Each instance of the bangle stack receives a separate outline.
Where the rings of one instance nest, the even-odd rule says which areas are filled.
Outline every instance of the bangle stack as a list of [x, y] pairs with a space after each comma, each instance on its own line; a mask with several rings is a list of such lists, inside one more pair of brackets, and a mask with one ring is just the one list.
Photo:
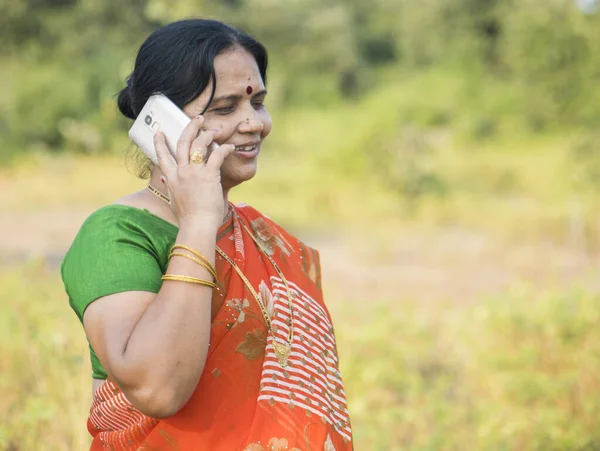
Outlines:
[[[177, 256], [187, 258], [193, 261], [207, 270], [208, 270], [213, 277], [213, 281], [211, 281], [185, 275], [166, 274], [161, 277], [162, 281], [177, 281], [197, 284], [214, 288], [217, 288], [217, 276], [215, 268], [206, 257], [199, 252], [192, 248], [181, 244], [176, 244], [171, 247], [169, 258], [169, 262], [172, 257]], [[182, 252], [173, 252], [177, 249], [182, 249], [192, 254], [192, 255]]]

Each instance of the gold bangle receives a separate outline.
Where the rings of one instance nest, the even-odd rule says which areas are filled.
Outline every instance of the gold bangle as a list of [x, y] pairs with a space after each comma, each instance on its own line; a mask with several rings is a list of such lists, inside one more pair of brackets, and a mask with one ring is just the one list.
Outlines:
[[204, 261], [196, 258], [195, 257], [188, 254], [177, 252], [171, 252], [169, 255], [169, 260], [174, 256], [179, 256], [187, 258], [195, 262], [209, 271], [213, 277], [215, 282], [217, 281], [217, 276], [216, 272], [212, 266], [212, 265], [208, 264]]
[[[172, 253], [174, 249], [180, 248], [188, 251], [194, 255], [199, 259], [203, 261], [208, 265], [214, 270], [214, 267], [208, 259], [199, 252], [192, 248], [181, 244], [175, 244], [171, 247], [170, 252]], [[216, 275], [216, 271], [215, 269], [215, 273]]]
[[216, 283], [201, 279], [189, 276], [181, 275], [165, 274], [160, 278], [164, 281], [179, 281], [184, 282], [193, 283], [214, 288], [218, 287]]

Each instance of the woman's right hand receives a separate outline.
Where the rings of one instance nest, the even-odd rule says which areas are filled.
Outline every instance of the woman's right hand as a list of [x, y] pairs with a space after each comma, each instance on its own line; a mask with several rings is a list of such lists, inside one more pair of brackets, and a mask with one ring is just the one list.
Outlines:
[[[218, 228], [223, 219], [225, 207], [220, 172], [222, 164], [226, 157], [234, 151], [235, 146], [231, 144], [220, 145], [209, 154], [208, 147], [221, 133], [217, 130], [201, 130], [204, 123], [204, 116], [197, 116], [186, 126], [177, 143], [176, 158], [173, 157], [169, 151], [164, 135], [160, 131], [154, 137], [154, 143], [159, 167], [166, 178], [165, 182], [171, 198], [171, 207], [179, 223], [186, 222], [202, 222]], [[204, 159], [201, 163], [194, 163], [190, 161], [190, 153], [199, 152], [203, 155]]]

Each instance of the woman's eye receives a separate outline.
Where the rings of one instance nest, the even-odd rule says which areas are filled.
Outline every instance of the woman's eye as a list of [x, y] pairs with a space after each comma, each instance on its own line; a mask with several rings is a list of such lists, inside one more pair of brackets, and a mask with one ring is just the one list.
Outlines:
[[230, 113], [234, 110], [233, 109], [232, 107], [224, 107], [222, 108], [217, 108], [212, 111], [216, 113], [216, 114], [225, 115]]
[[262, 102], [254, 102], [253, 105], [254, 109], [257, 110], [262, 109], [264, 107], [264, 103]]

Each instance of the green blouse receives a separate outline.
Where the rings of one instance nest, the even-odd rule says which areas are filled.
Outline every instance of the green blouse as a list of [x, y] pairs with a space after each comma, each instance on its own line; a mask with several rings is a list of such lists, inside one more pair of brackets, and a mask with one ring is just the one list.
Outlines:
[[[86, 219], [64, 258], [61, 267], [61, 275], [70, 304], [82, 323], [85, 310], [95, 299], [112, 294], [129, 291], [143, 291], [158, 293], [162, 283], [161, 276], [165, 273], [168, 262], [168, 251], [175, 241], [178, 230], [176, 226], [144, 210], [124, 205], [114, 204], [99, 209]], [[90, 346], [91, 361], [94, 378], [107, 379], [107, 373], [100, 363], [94, 351]]]

